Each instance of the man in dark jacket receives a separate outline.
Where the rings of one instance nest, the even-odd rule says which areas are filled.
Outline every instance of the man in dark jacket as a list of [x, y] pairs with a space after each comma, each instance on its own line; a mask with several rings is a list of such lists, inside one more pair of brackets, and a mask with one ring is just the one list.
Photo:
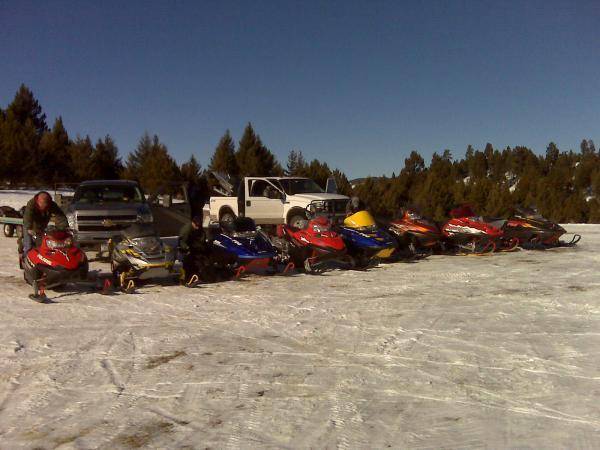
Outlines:
[[195, 216], [190, 223], [183, 226], [180, 232], [179, 239], [179, 248], [183, 255], [183, 280], [187, 285], [195, 275], [199, 279], [207, 280], [212, 277], [212, 271], [210, 265], [210, 246], [207, 241], [207, 237], [202, 227], [202, 216]]
[[22, 245], [25, 254], [34, 246], [33, 237], [39, 238], [45, 231], [51, 219], [53, 219], [56, 227], [59, 229], [64, 229], [68, 228], [68, 222], [66, 216], [60, 208], [52, 199], [49, 193], [45, 191], [41, 191], [32, 198], [27, 204], [23, 217], [23, 223], [24, 229]]

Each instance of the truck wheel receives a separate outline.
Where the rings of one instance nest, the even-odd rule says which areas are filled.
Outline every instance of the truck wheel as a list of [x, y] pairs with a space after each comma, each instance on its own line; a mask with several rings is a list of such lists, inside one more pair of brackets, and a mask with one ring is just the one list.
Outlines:
[[288, 220], [288, 225], [289, 225], [295, 228], [302, 228], [306, 220], [307, 220], [306, 215], [304, 212], [295, 212], [290, 215], [290, 216]]
[[23, 226], [21, 225], [17, 225], [16, 228], [16, 234], [18, 238], [23, 238]]
[[15, 226], [11, 224], [5, 224], [3, 228], [3, 230], [5, 237], [13, 237], [15, 230]]
[[234, 221], [235, 220], [235, 216], [232, 211], [227, 210], [222, 213], [220, 219], [220, 223], [230, 223]]

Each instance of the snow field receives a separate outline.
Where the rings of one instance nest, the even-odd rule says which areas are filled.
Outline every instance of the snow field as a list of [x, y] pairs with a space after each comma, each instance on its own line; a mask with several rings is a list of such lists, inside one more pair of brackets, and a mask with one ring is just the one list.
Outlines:
[[[0, 449], [148, 448], [511, 448], [597, 448], [600, 444], [600, 252], [600, 225], [567, 225], [568, 231], [584, 235], [578, 248], [517, 252], [478, 257], [435, 256], [415, 263], [386, 264], [365, 272], [335, 271], [319, 276], [299, 275], [248, 278], [191, 289], [160, 284], [142, 286], [136, 294], [108, 296], [76, 288], [49, 294], [59, 303], [45, 306], [32, 302], [16, 262], [16, 239], [0, 238], [0, 302]], [[107, 266], [95, 264], [92, 269], [107, 270]]]

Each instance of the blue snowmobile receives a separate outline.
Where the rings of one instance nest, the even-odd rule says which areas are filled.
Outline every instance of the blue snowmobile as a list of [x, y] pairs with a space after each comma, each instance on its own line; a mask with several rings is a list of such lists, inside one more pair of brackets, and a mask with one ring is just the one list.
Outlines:
[[380, 259], [390, 259], [396, 250], [396, 243], [392, 236], [377, 226], [374, 219], [369, 212], [363, 210], [355, 213], [347, 217], [342, 224], [336, 230], [343, 239], [348, 250], [348, 255], [352, 258], [353, 266], [357, 268], [363, 268], [373, 264]]
[[214, 265], [220, 268], [232, 271], [238, 278], [244, 273], [250, 271], [265, 270], [271, 273], [276, 271], [275, 260], [277, 253], [267, 235], [256, 227], [254, 220], [246, 217], [238, 217], [231, 221], [221, 223], [217, 232], [211, 237], [211, 259]]

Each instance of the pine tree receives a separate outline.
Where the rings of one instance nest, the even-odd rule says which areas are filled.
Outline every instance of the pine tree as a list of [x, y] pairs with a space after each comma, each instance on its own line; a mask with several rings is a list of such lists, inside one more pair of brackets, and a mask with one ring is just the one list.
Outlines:
[[320, 186], [324, 189], [326, 187], [327, 179], [332, 176], [332, 172], [326, 163], [323, 163], [316, 159], [315, 159], [306, 167], [305, 176], [313, 180]]
[[16, 121], [22, 125], [26, 124], [27, 120], [31, 120], [35, 129], [37, 134], [40, 136], [48, 130], [46, 122], [46, 115], [42, 112], [42, 108], [38, 101], [34, 96], [32, 91], [23, 84], [22, 84], [16, 94], [12, 102], [7, 109], [7, 115], [12, 115]]
[[560, 151], [554, 142], [550, 142], [547, 147], [546, 152], [546, 174], [549, 172], [554, 165], [558, 159], [560, 152]]
[[104, 139], [99, 139], [96, 144], [92, 155], [91, 166], [91, 171], [92, 179], [119, 179], [123, 168], [122, 162], [118, 155], [118, 149], [112, 138], [107, 134]]
[[0, 123], [0, 148], [3, 177], [8, 181], [14, 182], [21, 181], [34, 182], [40, 179], [40, 167], [38, 159], [39, 142], [42, 136], [48, 129], [45, 121], [46, 117], [39, 103], [34, 97], [32, 92], [25, 85], [21, 85], [13, 100], [2, 114], [2, 119]]
[[595, 153], [595, 146], [592, 140], [589, 140], [583, 139], [580, 145], [581, 155], [584, 156]]
[[72, 181], [81, 181], [93, 179], [92, 166], [92, 158], [94, 151], [94, 147], [89, 136], [82, 138], [78, 136], [75, 140], [69, 147], [70, 158], [69, 158], [71, 165], [70, 170]]
[[348, 196], [352, 196], [353, 192], [352, 187], [347, 177], [343, 172], [338, 169], [334, 169], [331, 175], [335, 179], [337, 187], [338, 193], [344, 195]]
[[234, 142], [228, 129], [220, 140], [211, 159], [208, 170], [227, 174], [232, 177], [239, 177], [239, 169], [236, 158]]
[[190, 159], [185, 163], [182, 164], [180, 169], [181, 175], [183, 180], [191, 183], [198, 184], [202, 176], [202, 170], [201, 166], [197, 161], [194, 155], [191, 155]]
[[441, 221], [445, 219], [447, 211], [451, 209], [455, 203], [453, 195], [454, 187], [454, 181], [452, 178], [452, 165], [450, 152], [446, 150], [441, 157], [436, 153], [433, 154], [431, 163], [424, 182], [421, 188], [416, 195], [416, 202], [423, 210], [425, 214], [433, 218], [434, 220]]
[[236, 158], [240, 172], [240, 176], [277, 176], [283, 174], [283, 170], [270, 150], [264, 146], [259, 136], [254, 131], [252, 126], [249, 122], [240, 141], [236, 154]]
[[289, 154], [285, 173], [288, 176], [305, 176], [307, 169], [307, 164], [305, 160], [301, 151], [291, 150]]
[[38, 169], [37, 174], [41, 182], [48, 184], [52, 183], [68, 181], [70, 177], [69, 169], [71, 165], [69, 148], [70, 144], [70, 140], [60, 115], [55, 121], [53, 128], [49, 131], [44, 132], [40, 141], [37, 162]]
[[135, 151], [131, 153], [128, 158], [125, 170], [125, 177], [139, 181], [148, 194], [155, 194], [174, 191], [174, 183], [180, 180], [179, 168], [174, 160], [170, 155], [167, 148], [159, 139], [156, 134], [151, 138], [146, 132], [140, 140]]

